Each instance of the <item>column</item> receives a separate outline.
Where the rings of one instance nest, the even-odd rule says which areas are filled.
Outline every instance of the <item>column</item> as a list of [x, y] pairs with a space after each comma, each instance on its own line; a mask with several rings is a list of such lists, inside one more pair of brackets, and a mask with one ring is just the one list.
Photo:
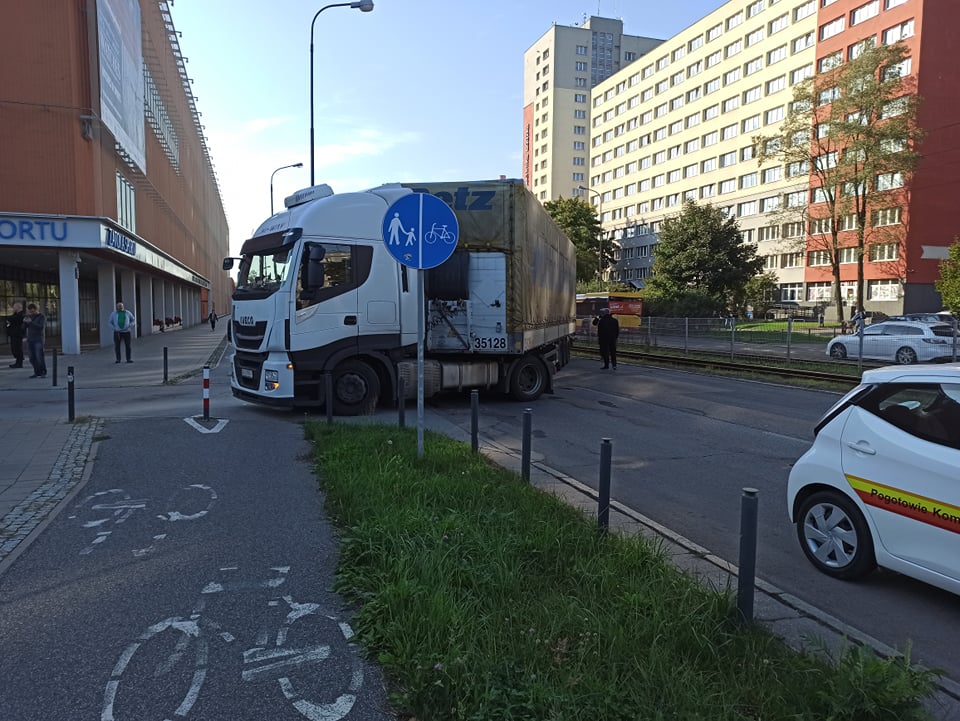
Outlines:
[[115, 288], [115, 266], [109, 262], [102, 262], [97, 268], [98, 298], [98, 315], [99, 337], [101, 347], [113, 347], [113, 332], [108, 323], [110, 314], [115, 310], [116, 303]]
[[141, 335], [145, 336], [153, 333], [157, 330], [153, 325], [154, 312], [153, 279], [150, 275], [138, 274], [140, 286], [140, 304], [139, 313], [137, 316]]
[[79, 254], [74, 251], [59, 251], [58, 256], [60, 297], [59, 316], [61, 353], [69, 355], [79, 355], [80, 349], [78, 268]]
[[[135, 271], [126, 268], [120, 267], [118, 271], [120, 278], [120, 289], [121, 297], [117, 300], [124, 303], [126, 309], [132, 311], [139, 325], [140, 319], [140, 314], [136, 302], [136, 275]], [[135, 328], [133, 338], [138, 337]]]

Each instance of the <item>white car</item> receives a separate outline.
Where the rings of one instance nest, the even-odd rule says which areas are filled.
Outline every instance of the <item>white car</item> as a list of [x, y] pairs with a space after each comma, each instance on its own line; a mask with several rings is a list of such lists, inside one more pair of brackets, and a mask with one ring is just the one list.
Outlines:
[[910, 367], [890, 366], [864, 372], [861, 384], [832, 407], [815, 427], [815, 442], [793, 467], [788, 480], [787, 507], [805, 556], [822, 572], [839, 579], [853, 579], [870, 572], [877, 564], [960, 595], [960, 364]]
[[[951, 358], [956, 346], [954, 329], [948, 324], [933, 324], [917, 321], [885, 321], [864, 327], [862, 358], [892, 362], [905, 365]], [[860, 337], [858, 333], [834, 337], [827, 345], [826, 354], [835, 359], [860, 358]]]

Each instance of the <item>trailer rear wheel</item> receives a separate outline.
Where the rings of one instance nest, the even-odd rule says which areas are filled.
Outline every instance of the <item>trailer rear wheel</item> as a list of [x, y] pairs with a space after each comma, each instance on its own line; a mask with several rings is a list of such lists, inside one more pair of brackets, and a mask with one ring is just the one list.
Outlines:
[[510, 396], [518, 401], [525, 402], [536, 400], [541, 396], [548, 384], [548, 371], [541, 359], [535, 356], [524, 356], [515, 367], [510, 382]]
[[372, 414], [377, 405], [381, 388], [379, 379], [376, 373], [367, 363], [360, 361], [347, 361], [337, 366], [334, 372], [333, 385], [333, 409], [335, 414], [339, 416], [351, 416]]

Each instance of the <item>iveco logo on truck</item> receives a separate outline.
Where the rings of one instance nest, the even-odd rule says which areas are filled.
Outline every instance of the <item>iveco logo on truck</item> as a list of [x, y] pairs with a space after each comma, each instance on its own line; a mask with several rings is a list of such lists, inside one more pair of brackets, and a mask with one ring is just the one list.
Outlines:
[[238, 323], [243, 326], [254, 326], [255, 322], [254, 317], [250, 315], [241, 315], [238, 319]]

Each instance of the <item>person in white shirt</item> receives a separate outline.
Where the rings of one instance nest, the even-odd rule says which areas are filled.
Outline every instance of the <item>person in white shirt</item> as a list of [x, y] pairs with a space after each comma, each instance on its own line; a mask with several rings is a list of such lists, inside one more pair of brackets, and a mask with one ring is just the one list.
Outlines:
[[114, 331], [115, 363], [121, 363], [121, 343], [124, 345], [126, 361], [128, 363], [132, 363], [131, 352], [131, 342], [132, 332], [136, 324], [136, 320], [133, 313], [125, 309], [123, 303], [119, 302], [116, 306], [116, 311], [112, 312], [109, 318], [109, 327]]

